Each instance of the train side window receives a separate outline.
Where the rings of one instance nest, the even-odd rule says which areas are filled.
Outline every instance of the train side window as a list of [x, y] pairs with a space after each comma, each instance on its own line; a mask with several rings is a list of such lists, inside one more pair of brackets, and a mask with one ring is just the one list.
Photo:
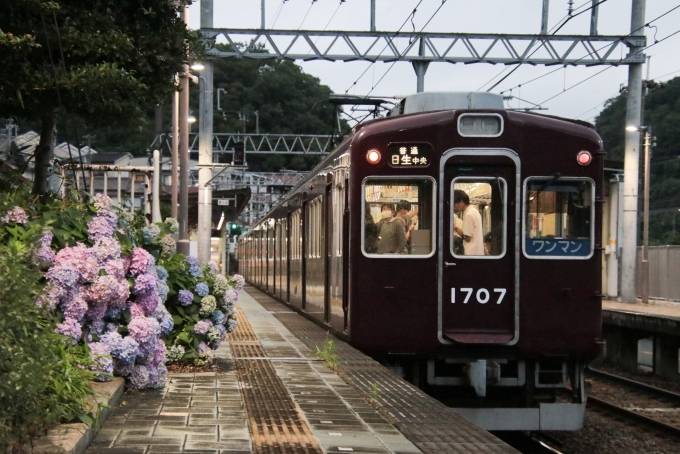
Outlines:
[[365, 255], [373, 257], [405, 258], [420, 257], [431, 257], [434, 253], [434, 234], [435, 180], [429, 177], [370, 177], [365, 180], [363, 186], [363, 224], [362, 249]]
[[529, 177], [524, 184], [524, 219], [523, 240], [525, 257], [537, 259], [547, 258], [558, 259], [588, 259], [593, 255], [594, 235], [594, 183], [591, 179], [562, 177], [558, 175], [551, 177]]
[[507, 230], [506, 226], [507, 212], [507, 188], [506, 181], [499, 177], [463, 177], [454, 179], [451, 186], [450, 202], [452, 223], [448, 228], [450, 238], [451, 254], [458, 258], [465, 258], [469, 257], [495, 259], [503, 257], [506, 251]]

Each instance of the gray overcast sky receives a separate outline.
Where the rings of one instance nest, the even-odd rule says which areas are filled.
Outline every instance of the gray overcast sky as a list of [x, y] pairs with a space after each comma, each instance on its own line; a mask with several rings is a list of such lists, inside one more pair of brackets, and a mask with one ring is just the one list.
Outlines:
[[[549, 110], [544, 113], [592, 121], [601, 109], [605, 100], [617, 94], [621, 84], [627, 81], [628, 66], [613, 67], [549, 101], [543, 102], [606, 67], [568, 67], [531, 83], [525, 82], [556, 69], [552, 67], [523, 65], [492, 91], [497, 92], [512, 89], [512, 94], [533, 103], [540, 103]], [[447, 0], [424, 30], [434, 32], [462, 32], [531, 34], [540, 32], [542, 0]], [[338, 0], [267, 0], [265, 9], [267, 28], [322, 30], [328, 25], [327, 30], [370, 30], [370, 0], [347, 0], [342, 3]], [[392, 64], [376, 62], [355, 85], [351, 85], [371, 63], [365, 62], [298, 62], [306, 73], [316, 76], [336, 93], [343, 93], [350, 87], [349, 94], [366, 95]], [[461, 91], [478, 90], [506, 67], [502, 65], [433, 63], [429, 66], [425, 81], [425, 91]], [[214, 28], [260, 28], [260, 0], [214, 0]], [[680, 75], [680, 33], [645, 51], [646, 55], [652, 56], [649, 75], [651, 79], [666, 80]], [[631, 0], [606, 0], [600, 7], [598, 33], [605, 35], [624, 35], [630, 32]], [[396, 31], [409, 16], [420, 0], [376, 0], [376, 28], [383, 31]], [[416, 79], [414, 71], [409, 62], [398, 62], [375, 88], [371, 95], [403, 95], [416, 92]], [[648, 45], [665, 37], [680, 30], [680, 8], [653, 23], [657, 28], [646, 28]], [[440, 5], [443, 0], [422, 0], [413, 19], [416, 31], [420, 30]], [[650, 21], [680, 4], [680, 0], [647, 0], [645, 20]], [[587, 12], [575, 18], [560, 30], [559, 34], [588, 34], [591, 14]], [[567, 14], [568, 0], [550, 0], [549, 28], [559, 24]], [[190, 28], [199, 28], [199, 1], [190, 6]], [[590, 6], [590, 0], [574, 0], [574, 8]], [[523, 107], [527, 104], [513, 100], [510, 107]], [[410, 20], [402, 31], [413, 31]]]

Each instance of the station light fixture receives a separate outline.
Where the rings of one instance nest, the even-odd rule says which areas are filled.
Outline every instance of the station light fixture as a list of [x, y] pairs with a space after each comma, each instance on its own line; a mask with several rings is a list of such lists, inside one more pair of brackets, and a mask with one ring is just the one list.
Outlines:
[[374, 165], [380, 162], [381, 158], [381, 156], [380, 152], [376, 149], [372, 149], [367, 152], [366, 158], [369, 163]]
[[191, 69], [196, 71], [200, 71], [204, 69], [204, 65], [203, 64], [199, 62], [196, 62], [191, 65]]
[[190, 123], [194, 123], [198, 120], [195, 119], [197, 118], [192, 115], [190, 115], [187, 119], [188, 122]]
[[579, 165], [585, 166], [590, 164], [592, 160], [592, 156], [590, 152], [586, 151], [580, 151], [577, 155], [577, 161]]

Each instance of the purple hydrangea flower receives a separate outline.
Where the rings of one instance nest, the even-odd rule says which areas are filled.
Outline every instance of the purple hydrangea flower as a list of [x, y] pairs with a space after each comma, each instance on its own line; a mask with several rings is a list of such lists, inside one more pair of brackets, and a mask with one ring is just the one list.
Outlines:
[[106, 304], [96, 304], [94, 305], [90, 305], [86, 314], [86, 319], [91, 322], [95, 322], [95, 321], [103, 319], [106, 312], [107, 308]]
[[117, 331], [111, 331], [101, 336], [100, 340], [109, 347], [111, 355], [118, 361], [124, 364], [133, 364], [139, 353], [139, 344], [129, 336], [123, 338]]
[[122, 313], [123, 308], [117, 308], [119, 307], [113, 308], [109, 307], [106, 312], [105, 314], [105, 318], [109, 320], [118, 321]]
[[54, 262], [55, 267], [60, 266], [67, 266], [77, 270], [80, 275], [80, 282], [91, 282], [97, 275], [99, 268], [99, 264], [93, 253], [84, 245], [79, 243], [74, 247], [66, 247], [59, 251], [56, 255]]
[[121, 248], [119, 242], [115, 238], [109, 237], [103, 237], [98, 239], [92, 249], [92, 251], [100, 263], [104, 263], [109, 260], [114, 260], [120, 258]]
[[150, 272], [152, 267], [155, 266], [155, 261], [153, 257], [147, 251], [142, 248], [137, 248], [136, 246], [133, 250], [129, 269], [130, 273], [136, 276], [137, 275]]
[[155, 388], [163, 388], [166, 386], [167, 378], [167, 369], [165, 365], [166, 364], [159, 364], [157, 367], [157, 376], [155, 386]]
[[156, 276], [152, 274], [144, 273], [146, 274], [140, 274], [135, 280], [134, 288], [133, 289], [133, 293], [137, 295], [144, 295], [148, 294], [155, 293], [157, 288], [157, 283]]
[[178, 300], [182, 306], [186, 306], [190, 305], [193, 301], [194, 296], [192, 292], [188, 290], [180, 290], [178, 294]]
[[206, 296], [209, 292], [209, 288], [206, 284], [201, 282], [196, 285], [195, 292], [197, 294], [201, 297]]
[[[90, 354], [91, 358], [97, 364], [94, 366], [90, 366], [91, 370], [108, 374], [113, 373], [113, 363], [109, 349], [106, 344], [99, 342], [89, 343]], [[110, 378], [103, 375], [97, 375], [95, 379], [97, 381], [110, 381]]]
[[95, 241], [99, 240], [103, 238], [109, 238], [114, 235], [115, 227], [115, 222], [112, 226], [110, 219], [104, 216], [95, 216], [88, 224], [88, 237], [91, 241]]
[[235, 290], [231, 289], [228, 289], [224, 291], [223, 297], [226, 303], [233, 303], [237, 301], [238, 295]]
[[199, 344], [198, 349], [199, 354], [204, 354], [210, 351], [210, 349], [208, 345], [204, 342], [202, 340]]
[[132, 372], [134, 368], [134, 364], [128, 364], [114, 359], [114, 375], [124, 377], [128, 377]]
[[226, 328], [222, 325], [216, 325], [215, 328], [216, 329], [220, 332], [220, 339], [222, 339], [226, 334]]
[[54, 266], [48, 270], [46, 276], [47, 280], [55, 284], [67, 289], [73, 287], [78, 281], [80, 277], [78, 270], [72, 267], [68, 266]]
[[233, 278], [235, 282], [235, 290], [238, 291], [242, 290], [244, 288], [246, 281], [245, 283], [245, 279], [242, 275], [238, 274], [234, 274]]
[[146, 388], [149, 383], [149, 377], [148, 370], [146, 365], [138, 365], [134, 366], [129, 376], [129, 384], [132, 389], [140, 390]]
[[191, 267], [197, 267], [199, 263], [197, 258], [193, 256], [187, 256], [185, 260], [189, 265]]
[[[111, 300], [118, 302], [121, 297], [120, 293], [121, 289], [120, 281], [115, 277], [111, 275], [103, 275], [97, 277], [90, 288], [89, 297], [92, 302], [100, 304], [106, 304]], [[127, 299], [127, 295], [123, 300]], [[125, 282], [125, 283], [127, 287], [127, 282]]]
[[167, 349], [165, 343], [159, 339], [156, 346], [153, 359], [152, 364], [157, 367], [157, 366], [166, 362], [166, 357]]
[[108, 275], [114, 276], [118, 279], [125, 279], [126, 270], [125, 261], [120, 259], [114, 259], [112, 260], [107, 260], [103, 267]]
[[20, 206], [15, 206], [10, 210], [1, 218], [2, 222], [7, 223], [11, 222], [14, 223], [23, 224], [27, 222], [28, 220], [27, 216], [25, 212]]
[[170, 313], [166, 309], [159, 322], [161, 329], [161, 335], [164, 336], [170, 333], [174, 326], [174, 321]]
[[80, 295], [76, 295], [75, 297], [66, 299], [62, 304], [61, 308], [64, 313], [65, 318], [70, 319], [77, 320], [81, 320], [85, 315], [88, 310], [88, 306], [86, 302]]
[[148, 381], [147, 388], [155, 388], [157, 387], [157, 383], [158, 375], [157, 366], [156, 366], [152, 364], [146, 364], [147, 371], [148, 375]]
[[61, 298], [66, 294], [66, 289], [50, 281], [46, 287], [42, 295], [39, 296], [36, 302], [36, 306], [41, 307], [45, 307], [51, 311], [55, 309], [59, 303]]
[[82, 335], [82, 328], [78, 321], [70, 318], [66, 318], [62, 323], [58, 324], [55, 330], [58, 333], [70, 338], [73, 345], [76, 345], [80, 339]]
[[155, 340], [160, 334], [160, 326], [156, 320], [148, 317], [133, 317], [128, 326], [128, 330], [133, 339], [134, 339], [140, 344], [146, 344]]
[[157, 339], [154, 339], [146, 343], [139, 343], [139, 355], [136, 362], [139, 364], [149, 364], [153, 362], [154, 357], [157, 347]]
[[48, 230], [42, 236], [40, 242], [40, 247], [36, 254], [36, 260], [37, 264], [43, 263], [53, 264], [56, 256], [50, 245], [53, 238], [53, 233]]
[[213, 325], [211, 321], [207, 319], [204, 319], [200, 321], [194, 326], [194, 330], [196, 333], [205, 335], [212, 326]]
[[219, 271], [219, 269], [217, 265], [214, 262], [210, 261], [205, 265], [205, 268], [209, 273], [213, 275], [217, 275]]
[[137, 298], [137, 304], [142, 308], [145, 315], [151, 315], [157, 308], [159, 304], [159, 298], [155, 292], [151, 292], [146, 294], [142, 295]]

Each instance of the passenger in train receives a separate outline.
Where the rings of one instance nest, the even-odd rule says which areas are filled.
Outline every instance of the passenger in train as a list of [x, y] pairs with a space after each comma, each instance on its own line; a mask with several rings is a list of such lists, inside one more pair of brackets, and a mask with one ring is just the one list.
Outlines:
[[365, 223], [365, 249], [367, 253], [376, 253], [378, 245], [380, 231], [380, 227], [375, 223], [373, 218], [370, 212], [370, 207], [366, 204]]
[[410, 211], [411, 205], [407, 200], [402, 200], [397, 203], [396, 210], [396, 216], [383, 223], [380, 230], [380, 239], [378, 245], [378, 254], [384, 254], [388, 253], [397, 254], [408, 254], [406, 234], [406, 214]]
[[454, 211], [458, 213], [463, 212], [463, 228], [461, 229], [454, 226], [454, 230], [460, 234], [464, 241], [464, 249], [465, 255], [476, 256], [484, 256], [482, 221], [481, 216], [477, 209], [470, 204], [469, 197], [463, 190], [456, 189], [454, 192]]
[[458, 215], [454, 214], [453, 218], [454, 228], [454, 236], [453, 240], [454, 244], [454, 254], [459, 255], [465, 255], [464, 248], [464, 242], [462, 237], [460, 233], [457, 232], [462, 231], [463, 225], [463, 221]]
[[484, 248], [484, 255], [491, 255], [492, 245], [492, 237], [491, 232], [490, 232], [485, 235], [484, 236], [483, 242]]

